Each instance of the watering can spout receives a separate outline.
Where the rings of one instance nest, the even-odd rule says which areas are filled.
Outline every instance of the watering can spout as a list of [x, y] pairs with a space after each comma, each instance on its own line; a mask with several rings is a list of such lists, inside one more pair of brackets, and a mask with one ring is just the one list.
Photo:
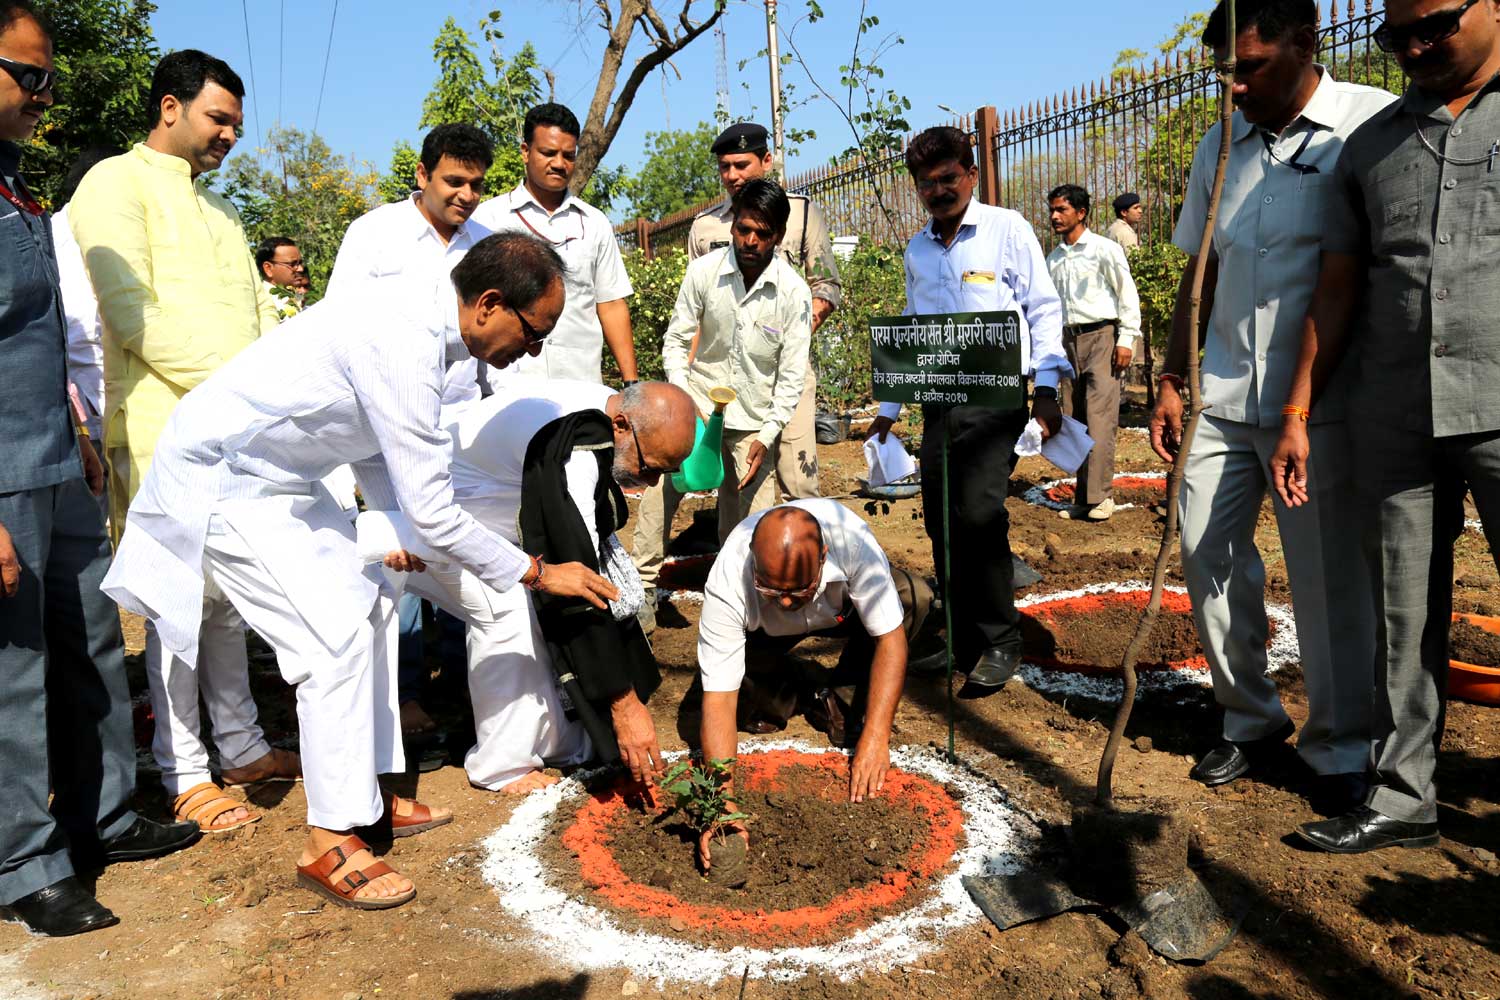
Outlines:
[[708, 421], [698, 420], [694, 447], [679, 469], [672, 477], [673, 488], [682, 493], [716, 489], [723, 482], [724, 472], [722, 446], [724, 409], [737, 398], [736, 391], [727, 387], [715, 387], [707, 393], [715, 408]]

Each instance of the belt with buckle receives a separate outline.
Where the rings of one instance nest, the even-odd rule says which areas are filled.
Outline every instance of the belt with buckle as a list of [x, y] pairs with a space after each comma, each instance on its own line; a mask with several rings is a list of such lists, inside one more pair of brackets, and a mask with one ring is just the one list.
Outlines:
[[1117, 320], [1111, 319], [1089, 323], [1069, 325], [1064, 325], [1064, 331], [1071, 334], [1078, 335], [1090, 333], [1107, 327], [1116, 325]]

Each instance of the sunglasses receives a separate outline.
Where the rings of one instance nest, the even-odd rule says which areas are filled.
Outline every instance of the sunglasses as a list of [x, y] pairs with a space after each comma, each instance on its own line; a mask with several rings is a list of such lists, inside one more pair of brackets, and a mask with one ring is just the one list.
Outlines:
[[1382, 51], [1393, 53], [1405, 50], [1413, 38], [1430, 47], [1456, 34], [1460, 28], [1460, 23], [1464, 15], [1479, 0], [1467, 0], [1461, 6], [1431, 14], [1405, 25], [1393, 26], [1384, 20], [1373, 32], [1373, 39]]
[[22, 90], [34, 95], [50, 91], [55, 81], [55, 72], [0, 56], [0, 67], [11, 76]]
[[538, 334], [520, 311], [511, 307], [521, 326], [525, 343], [530, 347], [544, 343], [545, 334]]

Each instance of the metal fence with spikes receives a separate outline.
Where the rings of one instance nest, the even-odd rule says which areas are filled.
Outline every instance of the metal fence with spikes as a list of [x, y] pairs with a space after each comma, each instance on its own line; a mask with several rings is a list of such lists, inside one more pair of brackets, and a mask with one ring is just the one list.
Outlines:
[[[1201, 51], [1171, 55], [1003, 112], [986, 105], [952, 123], [971, 134], [981, 177], [977, 195], [985, 202], [1014, 208], [1030, 219], [1046, 247], [1053, 244], [1044, 198], [1049, 190], [1061, 183], [1082, 184], [1094, 196], [1096, 228], [1107, 226], [1110, 200], [1126, 191], [1139, 193], [1148, 210], [1141, 237], [1148, 244], [1169, 238], [1196, 145], [1216, 117], [1217, 80], [1210, 57]], [[812, 169], [787, 180], [788, 190], [810, 196], [826, 215], [832, 236], [863, 235], [881, 242], [903, 244], [928, 218], [907, 176], [901, 150], [872, 159], [859, 158]], [[1369, 0], [1333, 0], [1320, 27], [1320, 62], [1340, 79], [1399, 91], [1405, 80], [1393, 58], [1376, 47], [1371, 36], [1384, 14]], [[709, 201], [655, 222], [636, 220], [616, 228], [622, 247], [647, 251], [684, 244], [694, 216], [717, 203]]]

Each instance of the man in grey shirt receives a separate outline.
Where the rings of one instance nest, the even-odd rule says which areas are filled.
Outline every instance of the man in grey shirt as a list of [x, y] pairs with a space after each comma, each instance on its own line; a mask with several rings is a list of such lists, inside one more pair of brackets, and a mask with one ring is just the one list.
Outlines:
[[1373, 575], [1378, 628], [1374, 704], [1373, 789], [1365, 804], [1341, 817], [1302, 825], [1299, 835], [1322, 850], [1348, 854], [1392, 846], [1429, 846], [1438, 842], [1434, 771], [1442, 731], [1448, 666], [1447, 639], [1452, 603], [1452, 544], [1462, 529], [1463, 492], [1471, 489], [1492, 546], [1500, 534], [1500, 292], [1493, 270], [1500, 243], [1500, 173], [1500, 4], [1480, 0], [1439, 8], [1429, 0], [1388, 0], [1386, 21], [1374, 34], [1378, 45], [1393, 53], [1412, 81], [1401, 101], [1374, 116], [1348, 140], [1335, 176], [1335, 209], [1326, 217], [1321, 272], [1304, 329], [1301, 359], [1287, 399], [1285, 429], [1270, 462], [1273, 482], [1288, 505], [1300, 505], [1309, 494], [1308, 465], [1326, 454], [1308, 438], [1305, 414], [1321, 407], [1324, 387], [1347, 352], [1354, 352], [1349, 394], [1356, 491], [1366, 525], [1364, 553]]

